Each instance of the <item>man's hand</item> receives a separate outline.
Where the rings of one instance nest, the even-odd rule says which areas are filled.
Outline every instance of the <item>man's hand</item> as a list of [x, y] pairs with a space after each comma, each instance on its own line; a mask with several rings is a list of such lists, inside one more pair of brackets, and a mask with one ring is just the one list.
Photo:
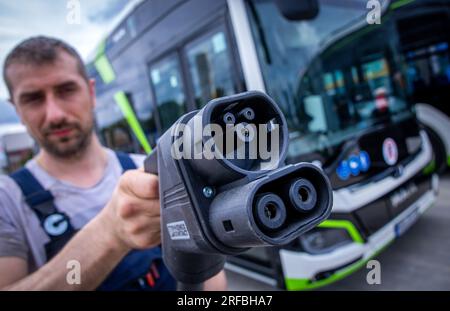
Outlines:
[[157, 176], [146, 173], [142, 170], [131, 170], [122, 175], [110, 201], [99, 216], [103, 220], [102, 222], [105, 227], [106, 232], [110, 232], [117, 242], [130, 249], [143, 249], [153, 247], [160, 244], [160, 212], [158, 184], [158, 180]]

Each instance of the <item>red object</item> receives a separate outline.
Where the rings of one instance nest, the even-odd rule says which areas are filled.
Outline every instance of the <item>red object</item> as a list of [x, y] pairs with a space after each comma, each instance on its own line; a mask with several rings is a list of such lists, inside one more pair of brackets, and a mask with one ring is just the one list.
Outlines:
[[375, 92], [375, 104], [377, 109], [382, 112], [386, 111], [388, 108], [389, 103], [388, 102], [387, 93], [385, 88], [378, 88]]
[[146, 274], [146, 279], [149, 286], [154, 287], [155, 283], [154, 279], [151, 273], [150, 272]]

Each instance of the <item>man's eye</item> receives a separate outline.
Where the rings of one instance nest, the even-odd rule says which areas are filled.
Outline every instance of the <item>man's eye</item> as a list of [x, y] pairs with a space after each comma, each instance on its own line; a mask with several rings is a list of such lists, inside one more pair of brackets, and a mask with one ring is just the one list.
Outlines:
[[76, 87], [74, 86], [67, 86], [65, 87], [64, 87], [60, 89], [59, 89], [58, 93], [63, 96], [65, 96], [70, 95], [76, 91]]
[[31, 97], [27, 97], [22, 100], [23, 103], [26, 104], [37, 104], [43, 101], [43, 96], [29, 96]]

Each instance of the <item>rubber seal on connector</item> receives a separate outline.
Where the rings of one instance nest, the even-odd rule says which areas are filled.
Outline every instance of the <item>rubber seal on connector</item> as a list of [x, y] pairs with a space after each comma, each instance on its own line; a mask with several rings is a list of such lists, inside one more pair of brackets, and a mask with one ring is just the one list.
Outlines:
[[285, 221], [287, 216], [286, 208], [281, 198], [277, 195], [270, 193], [258, 195], [256, 201], [256, 210], [255, 208], [257, 222], [266, 229], [271, 230], [276, 230], [282, 227]]
[[303, 213], [311, 211], [315, 206], [317, 202], [317, 192], [315, 188], [312, 183], [305, 179], [300, 178], [294, 181], [291, 185], [289, 189], [289, 194], [290, 200], [296, 210]]

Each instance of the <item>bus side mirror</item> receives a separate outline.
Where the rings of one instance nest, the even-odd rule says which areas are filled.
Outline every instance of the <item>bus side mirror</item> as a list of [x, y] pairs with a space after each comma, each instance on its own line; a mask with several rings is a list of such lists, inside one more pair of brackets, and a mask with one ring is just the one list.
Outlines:
[[319, 11], [319, 5], [318, 0], [274, 0], [275, 3], [282, 15], [289, 20], [296, 21], [313, 19], [318, 15]]

